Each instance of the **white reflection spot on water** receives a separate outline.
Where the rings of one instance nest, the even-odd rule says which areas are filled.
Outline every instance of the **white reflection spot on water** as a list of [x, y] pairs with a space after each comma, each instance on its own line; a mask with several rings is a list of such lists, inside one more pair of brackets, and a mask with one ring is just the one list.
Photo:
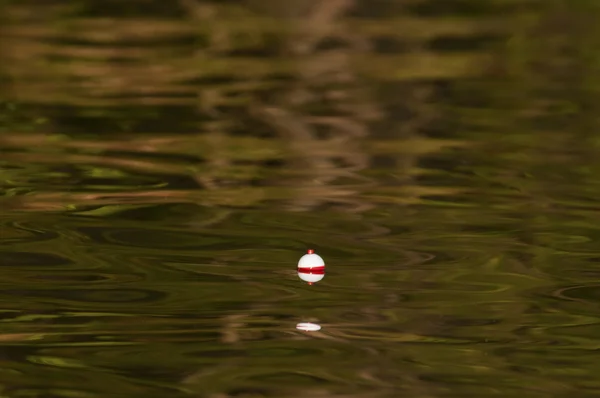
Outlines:
[[321, 329], [321, 326], [317, 324], [311, 323], [299, 323], [295, 326], [298, 330], [307, 331], [317, 331]]

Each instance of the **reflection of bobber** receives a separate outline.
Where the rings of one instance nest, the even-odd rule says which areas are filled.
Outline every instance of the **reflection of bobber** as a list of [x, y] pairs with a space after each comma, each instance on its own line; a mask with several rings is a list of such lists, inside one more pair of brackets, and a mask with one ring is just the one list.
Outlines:
[[310, 332], [311, 331], [318, 331], [322, 328], [321, 327], [319, 324], [311, 323], [299, 323], [295, 326], [298, 330]]
[[313, 252], [315, 251], [309, 248], [308, 253], [301, 257], [298, 263], [298, 275], [302, 280], [308, 282], [309, 286], [310, 285], [323, 279], [325, 274], [325, 264], [323, 259], [318, 255]]

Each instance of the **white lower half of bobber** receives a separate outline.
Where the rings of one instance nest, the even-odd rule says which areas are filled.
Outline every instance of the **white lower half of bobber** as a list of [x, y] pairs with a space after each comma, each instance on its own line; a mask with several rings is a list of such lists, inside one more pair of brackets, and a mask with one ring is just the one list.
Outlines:
[[310, 283], [310, 284], [321, 281], [324, 277], [324, 270], [319, 273], [311, 273], [310, 271], [304, 272], [300, 271], [299, 269], [298, 274], [299, 278], [306, 282]]

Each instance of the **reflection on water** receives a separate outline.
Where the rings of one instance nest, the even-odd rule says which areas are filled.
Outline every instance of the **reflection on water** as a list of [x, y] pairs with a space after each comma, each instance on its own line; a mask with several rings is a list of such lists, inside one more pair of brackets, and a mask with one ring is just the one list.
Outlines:
[[[592, 397], [600, 391], [598, 289], [600, 164], [598, 135], [599, 9], [595, 1], [362, 1], [181, 0], [176, 2], [79, 0], [68, 2], [0, 1], [0, 302], [0, 397], [265, 397], [269, 396], [456, 397]], [[296, 264], [309, 247], [327, 260], [327, 277], [310, 286], [298, 279]]]
[[296, 326], [297, 329], [303, 331], [311, 332], [313, 331], [317, 331], [321, 330], [321, 325], [313, 323], [305, 322], [301, 323], [298, 323]]

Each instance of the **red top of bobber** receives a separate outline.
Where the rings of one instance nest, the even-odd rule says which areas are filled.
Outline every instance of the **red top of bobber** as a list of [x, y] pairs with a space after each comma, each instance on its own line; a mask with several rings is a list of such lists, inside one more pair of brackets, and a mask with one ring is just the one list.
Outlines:
[[310, 254], [314, 254], [314, 250], [312, 249], [308, 249], [307, 253]]

